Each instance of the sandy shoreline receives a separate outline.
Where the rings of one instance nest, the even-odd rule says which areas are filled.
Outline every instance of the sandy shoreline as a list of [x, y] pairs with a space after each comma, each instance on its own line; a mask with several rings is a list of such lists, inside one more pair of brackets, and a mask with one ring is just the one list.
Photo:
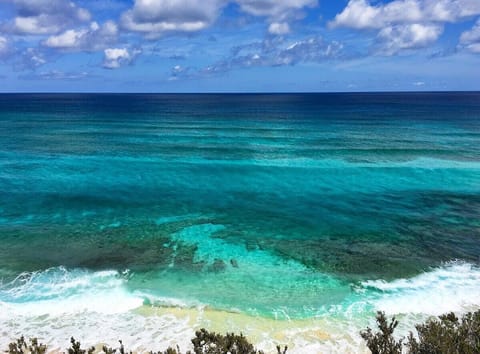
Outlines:
[[190, 341], [196, 330], [202, 328], [221, 333], [229, 332], [242, 333], [259, 349], [274, 353], [276, 345], [289, 345], [288, 354], [335, 353], [366, 353], [366, 349], [359, 337], [352, 329], [341, 331], [322, 319], [296, 320], [276, 320], [234, 312], [221, 311], [205, 307], [186, 308], [180, 307], [161, 307], [145, 305], [125, 313], [109, 315], [87, 312], [52, 316], [48, 315], [33, 317], [20, 316], [8, 320], [4, 318], [0, 319], [0, 323], [2, 330], [0, 338], [1, 349], [6, 349], [10, 341], [22, 335], [29, 337], [35, 336], [48, 345], [50, 353], [64, 352], [69, 347], [69, 340], [72, 335], [81, 342], [84, 347], [93, 345], [100, 350], [104, 344], [114, 347], [118, 346], [118, 339], [122, 339], [126, 349], [136, 352], [144, 352], [152, 350], [163, 350], [170, 346], [178, 345], [183, 350], [191, 349]]

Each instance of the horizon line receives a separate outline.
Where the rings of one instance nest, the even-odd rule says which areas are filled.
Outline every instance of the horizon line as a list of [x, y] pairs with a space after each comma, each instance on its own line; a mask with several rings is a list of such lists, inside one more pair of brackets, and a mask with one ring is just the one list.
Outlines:
[[223, 95], [255, 95], [259, 94], [268, 95], [301, 94], [391, 94], [412, 93], [417, 94], [440, 93], [480, 93], [480, 89], [478, 90], [423, 90], [419, 91], [411, 90], [400, 90], [398, 91], [390, 90], [383, 91], [379, 90], [363, 91], [208, 91], [202, 92], [186, 91], [180, 92], [168, 91], [164, 92], [140, 91], [71, 91], [20, 91], [4, 92], [0, 91], [0, 95], [8, 95], [39, 94], [89, 94], [108, 95], [141, 94], [164, 95]]

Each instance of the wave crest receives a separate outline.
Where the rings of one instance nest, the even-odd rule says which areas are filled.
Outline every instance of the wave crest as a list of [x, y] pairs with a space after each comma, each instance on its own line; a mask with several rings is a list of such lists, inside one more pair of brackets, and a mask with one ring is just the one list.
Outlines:
[[369, 280], [361, 283], [363, 289], [370, 293], [371, 301], [375, 309], [383, 311], [389, 314], [416, 314], [439, 315], [449, 312], [464, 312], [480, 306], [480, 267], [468, 263], [455, 261], [447, 263], [440, 267], [408, 279], [399, 279], [389, 282], [381, 280]]
[[0, 310], [0, 314], [36, 315], [70, 313], [76, 313], [86, 311], [90, 311], [107, 314], [120, 313], [139, 307], [143, 304], [143, 299], [128, 292], [125, 286], [128, 273], [120, 273], [114, 270], [93, 272], [79, 269], [69, 270], [63, 267], [55, 267], [41, 271], [20, 273], [14, 280], [0, 285]]

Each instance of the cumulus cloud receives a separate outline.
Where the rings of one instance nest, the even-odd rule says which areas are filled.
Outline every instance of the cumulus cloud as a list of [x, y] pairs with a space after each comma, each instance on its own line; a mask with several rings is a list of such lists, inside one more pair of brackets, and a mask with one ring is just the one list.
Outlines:
[[396, 54], [402, 50], [422, 48], [428, 46], [436, 41], [443, 31], [443, 27], [436, 25], [409, 24], [407, 25], [403, 25], [389, 26], [384, 28], [379, 32], [378, 37], [381, 44], [380, 54], [391, 55]]
[[7, 29], [13, 32], [21, 34], [32, 34], [37, 35], [58, 33], [67, 27], [90, 20], [91, 16], [88, 10], [76, 6], [72, 1], [66, 0], [8, 0], [14, 3], [16, 15], [12, 23], [8, 24]]
[[241, 11], [253, 16], [266, 17], [269, 24], [269, 32], [273, 34], [283, 34], [288, 33], [289, 29], [288, 21], [294, 20], [301, 17], [301, 10], [307, 7], [313, 7], [317, 5], [317, 0], [210, 0], [206, 1], [198, 0], [135, 0], [133, 8], [122, 14], [121, 23], [124, 28], [131, 31], [141, 32], [152, 38], [157, 37], [167, 32], [193, 32], [202, 30], [212, 25], [219, 15], [223, 7], [230, 3], [234, 3], [238, 5]]
[[339, 57], [342, 53], [343, 45], [337, 41], [330, 42], [326, 42], [319, 36], [293, 42], [287, 42], [282, 39], [266, 40], [245, 45], [234, 47], [230, 57], [205, 68], [203, 72], [208, 74], [228, 71], [237, 68], [267, 66], [282, 66], [295, 65], [304, 62], [322, 62]]
[[384, 4], [372, 5], [369, 0], [350, 0], [345, 9], [330, 22], [331, 28], [343, 27], [364, 30], [374, 30], [378, 31], [377, 35], [378, 43], [383, 46], [377, 53], [389, 55], [396, 54], [403, 50], [423, 48], [433, 44], [443, 32], [444, 23], [453, 23], [480, 14], [480, 1], [476, 0], [395, 0]]
[[103, 67], [109, 69], [116, 69], [121, 67], [127, 65], [131, 64], [141, 52], [139, 49], [129, 50], [126, 48], [108, 48], [104, 50], [104, 56]]
[[317, 0], [236, 0], [242, 10], [245, 12], [255, 16], [263, 16], [271, 18], [273, 20], [278, 21], [285, 20], [291, 17], [295, 10], [300, 10], [306, 7], [313, 7], [317, 5]]
[[479, 19], [471, 30], [466, 31], [461, 34], [460, 41], [460, 46], [473, 53], [477, 53], [480, 54], [480, 19]]
[[212, 0], [208, 1], [196, 0], [136, 0], [133, 8], [125, 12], [122, 16], [121, 20], [122, 26], [128, 30], [142, 32], [152, 37], [158, 36], [165, 32], [194, 32], [204, 29], [212, 24], [218, 15], [224, 1], [220, 0]]
[[269, 34], [280, 35], [286, 34], [290, 32], [290, 27], [288, 23], [282, 22], [273, 22], [275, 23], [271, 23], [268, 29]]
[[53, 48], [70, 48], [78, 46], [80, 40], [86, 33], [86, 31], [67, 30], [67, 31], [59, 35], [49, 37], [44, 43], [45, 46]]
[[336, 15], [335, 19], [329, 24], [333, 27], [347, 27], [357, 29], [379, 29], [388, 25], [408, 22], [421, 21], [423, 16], [418, 0], [396, 0], [385, 5], [372, 6], [367, 0], [350, 0], [346, 8], [341, 13]]
[[337, 14], [334, 20], [329, 24], [333, 27], [347, 27], [357, 29], [379, 29], [396, 24], [417, 23], [435, 23], [456, 22], [464, 18], [480, 14], [480, 1], [476, 0], [395, 0], [386, 4], [378, 5], [371, 5], [369, 0], [350, 0], [347, 6], [341, 13]]
[[89, 28], [71, 29], [57, 35], [53, 35], [47, 38], [42, 44], [46, 47], [64, 50], [77, 51], [75, 50], [88, 51], [94, 51], [101, 50], [114, 43], [117, 41], [118, 31], [117, 25], [112, 21], [108, 21], [101, 25], [96, 22], [92, 22]]

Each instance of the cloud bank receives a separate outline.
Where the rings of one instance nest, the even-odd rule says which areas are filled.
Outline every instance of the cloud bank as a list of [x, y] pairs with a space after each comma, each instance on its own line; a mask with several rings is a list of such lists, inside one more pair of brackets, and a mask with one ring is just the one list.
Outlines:
[[317, 0], [237, 0], [233, 1], [223, 0], [147, 0], [135, 0], [134, 6], [123, 14], [121, 18], [122, 27], [129, 31], [140, 32], [151, 38], [156, 38], [168, 32], [197, 32], [211, 26], [219, 16], [223, 8], [229, 4], [236, 4], [242, 12], [253, 16], [266, 18], [269, 25], [269, 32], [273, 34], [284, 34], [289, 32], [289, 26], [288, 22], [301, 16], [301, 9], [317, 6]]
[[330, 22], [330, 28], [349, 28], [359, 30], [377, 30], [377, 41], [380, 45], [379, 53], [387, 55], [396, 54], [404, 50], [424, 48], [437, 41], [443, 32], [445, 23], [454, 23], [476, 15], [480, 15], [480, 1], [476, 0], [395, 0], [385, 4], [373, 5], [367, 0], [350, 0], [345, 9]]

